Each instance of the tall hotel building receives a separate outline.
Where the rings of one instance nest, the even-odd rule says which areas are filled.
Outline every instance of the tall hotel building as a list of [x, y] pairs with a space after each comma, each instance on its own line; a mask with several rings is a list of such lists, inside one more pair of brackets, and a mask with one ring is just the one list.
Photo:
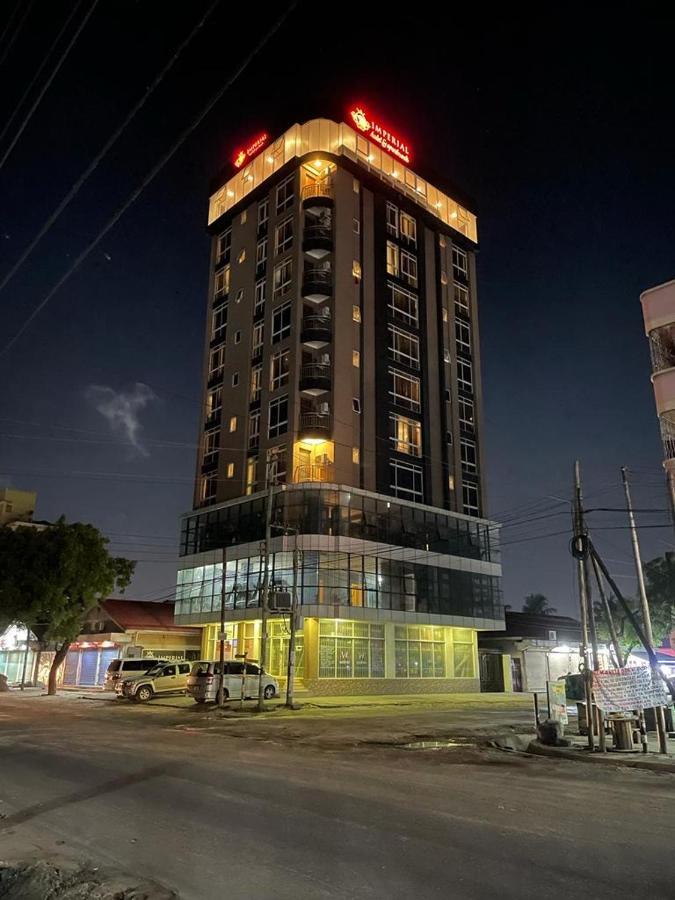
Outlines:
[[[301, 686], [318, 693], [478, 691], [477, 630], [503, 628], [497, 527], [484, 517], [480, 367], [475, 268], [476, 216], [411, 169], [409, 147], [359, 109], [349, 114], [349, 124], [320, 119], [294, 125], [273, 141], [265, 135], [238, 153], [230, 173], [210, 197], [211, 268], [203, 374], [203, 409], [193, 511], [183, 519], [175, 621], [204, 626], [203, 654], [217, 659], [221, 596], [224, 589], [228, 638], [225, 654], [259, 655], [267, 470], [274, 484], [270, 568], [271, 601], [292, 591], [294, 547], [298, 549], [297, 595], [300, 606], [296, 670]], [[268, 671], [284, 678], [288, 648], [288, 615], [270, 618]]]

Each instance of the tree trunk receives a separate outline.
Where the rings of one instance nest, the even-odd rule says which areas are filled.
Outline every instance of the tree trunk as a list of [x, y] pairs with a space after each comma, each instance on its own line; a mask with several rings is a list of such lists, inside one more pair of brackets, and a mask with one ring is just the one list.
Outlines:
[[66, 641], [57, 650], [49, 672], [48, 687], [48, 695], [55, 695], [57, 690], [56, 683], [57, 674], [59, 668], [66, 658], [70, 645], [71, 641]]

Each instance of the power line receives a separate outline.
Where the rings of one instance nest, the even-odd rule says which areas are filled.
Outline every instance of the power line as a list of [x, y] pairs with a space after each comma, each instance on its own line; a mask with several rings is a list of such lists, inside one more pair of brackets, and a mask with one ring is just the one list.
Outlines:
[[[21, 124], [9, 146], [0, 160], [0, 171], [28, 124], [34, 112], [52, 83], [69, 54], [71, 50], [95, 9], [98, 4], [99, 0], [93, 0], [92, 4], [75, 31], [72, 37], [66, 46], [48, 78], [25, 116]], [[80, 0], [79, 8], [83, 0]]]
[[[18, 22], [13, 35], [8, 38], [8, 42], [4, 50], [0, 55], [0, 65], [3, 64], [19, 34], [34, 4], [35, 0], [30, 0], [27, 4], [23, 15]], [[19, 0], [9, 19], [6, 27], [3, 33], [2, 38], [9, 33], [14, 16], [21, 6], [20, 0]]]
[[169, 149], [149, 171], [138, 186], [117, 210], [95, 237], [76, 258], [72, 264], [35, 308], [13, 336], [0, 351], [0, 357], [4, 356], [29, 327], [32, 322], [74, 272], [111, 230], [125, 213], [135, 202], [144, 190], [154, 179], [201, 123], [211, 110], [244, 71], [255, 57], [276, 33], [297, 4], [298, 0], [293, 0], [281, 16], [247, 55], [244, 60], [221, 88], [213, 95], [194, 120], [182, 131]]
[[[9, 271], [0, 282], [0, 292], [4, 288], [77, 194], [138, 113], [143, 107], [156, 89], [218, 5], [220, 0], [214, 1], [183, 42], [178, 47], [175, 52], [114, 132], [110, 136], [93, 159], [41, 227], [33, 239], [27, 246]], [[15, 115], [33, 84], [32, 81], [14, 114]], [[0, 141], [11, 122], [11, 118], [0, 136]], [[35, 78], [37, 78], [47, 59], [46, 57]]]

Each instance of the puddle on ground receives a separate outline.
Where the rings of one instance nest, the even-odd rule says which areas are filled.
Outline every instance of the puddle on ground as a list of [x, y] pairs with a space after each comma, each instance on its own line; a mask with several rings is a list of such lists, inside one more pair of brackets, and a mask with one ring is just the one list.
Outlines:
[[400, 749], [412, 751], [417, 750], [434, 750], [453, 749], [466, 748], [476, 746], [472, 742], [457, 740], [429, 740], [425, 741], [418, 741], [400, 745]]

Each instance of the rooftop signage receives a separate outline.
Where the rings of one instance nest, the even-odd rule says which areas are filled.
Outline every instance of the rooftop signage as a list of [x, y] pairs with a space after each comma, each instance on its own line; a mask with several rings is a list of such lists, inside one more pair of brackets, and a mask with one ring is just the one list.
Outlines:
[[349, 115], [357, 129], [366, 135], [371, 140], [379, 145], [384, 151], [409, 165], [411, 157], [409, 145], [366, 113], [363, 106], [358, 106], [350, 110]]
[[239, 149], [233, 158], [233, 165], [238, 169], [242, 167], [245, 163], [251, 159], [267, 144], [269, 137], [268, 133], [263, 133], [256, 138], [248, 147]]

